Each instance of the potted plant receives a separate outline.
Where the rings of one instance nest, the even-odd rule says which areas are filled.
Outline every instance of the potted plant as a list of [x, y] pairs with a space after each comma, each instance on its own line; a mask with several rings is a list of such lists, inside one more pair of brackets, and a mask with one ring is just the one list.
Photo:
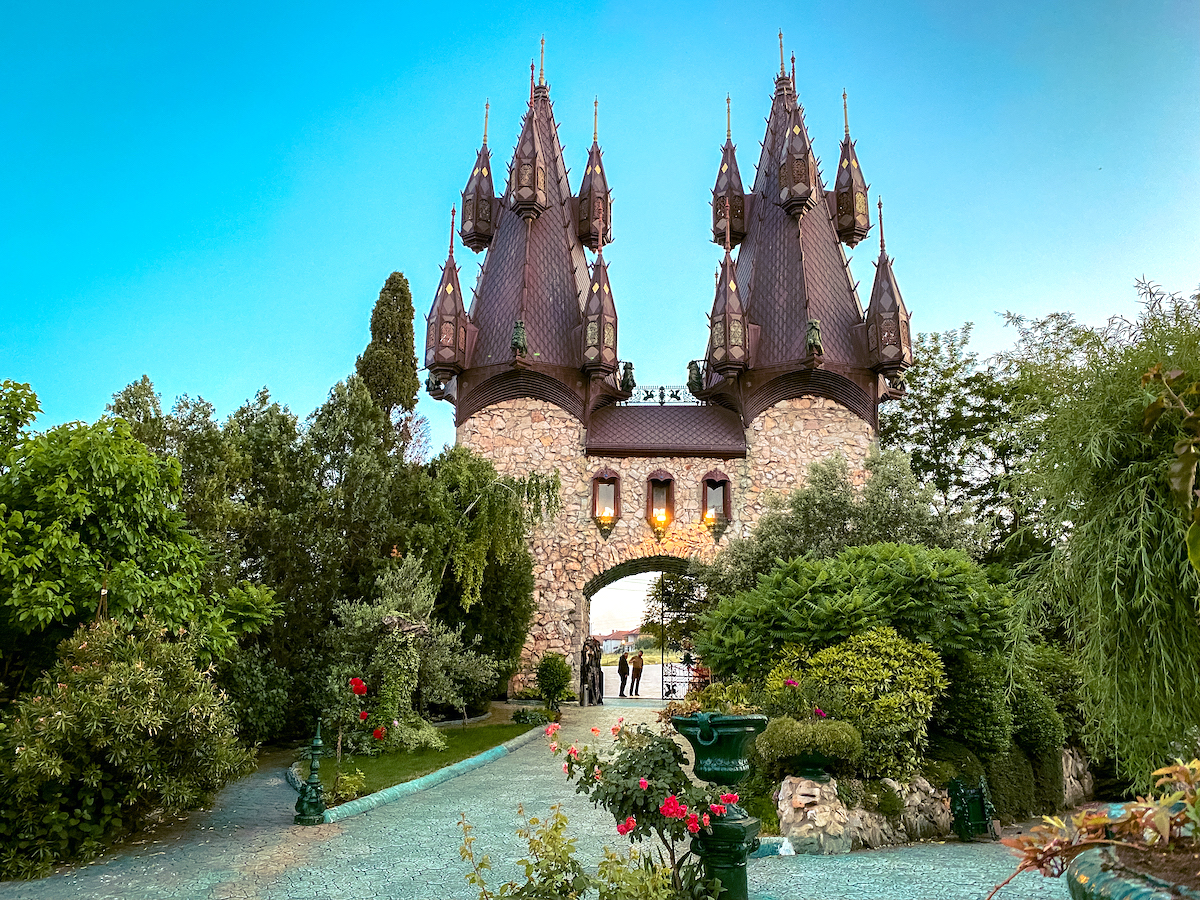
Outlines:
[[1035, 870], [1050, 877], [1068, 874], [1068, 889], [1073, 900], [1132, 895], [1140, 887], [1149, 896], [1200, 898], [1200, 811], [1196, 808], [1200, 781], [1200, 758], [1185, 764], [1182, 760], [1154, 772], [1156, 788], [1163, 790], [1129, 803], [1084, 809], [1068, 823], [1057, 817], [1046, 817], [1045, 824], [1034, 828], [1029, 834], [1003, 840], [1021, 856], [1016, 871], [992, 891], [988, 900], [1022, 871]]

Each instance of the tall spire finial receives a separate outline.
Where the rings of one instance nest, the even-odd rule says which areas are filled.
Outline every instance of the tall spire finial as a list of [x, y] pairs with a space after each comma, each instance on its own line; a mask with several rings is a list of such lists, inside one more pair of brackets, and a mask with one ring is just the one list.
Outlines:
[[778, 35], [780, 47], [781, 69], [780, 76], [786, 76], [784, 52], [783, 39], [783, 34], [781, 29]]
[[456, 211], [456, 207], [452, 204], [451, 219], [450, 233], [449, 256], [453, 260], [454, 250], [454, 228]]
[[534, 93], [535, 79], [534, 80], [535, 66], [534, 62], [531, 58], [530, 71], [530, 102], [532, 103]]
[[878, 197], [878, 203], [879, 221], [880, 241], [881, 255], [885, 254], [885, 246], [883, 222], [883, 205], [882, 198]]
[[727, 140], [731, 140], [731, 99], [729, 94], [727, 92]]
[[795, 64], [795, 55], [794, 51], [791, 55], [791, 79], [792, 85], [794, 92], [796, 89]]
[[485, 117], [483, 135], [483, 144], [487, 145], [488, 122], [490, 107], [490, 101], [485, 97]]
[[594, 130], [593, 137], [594, 143], [598, 141], [598, 94], [594, 98]]
[[845, 126], [845, 135], [849, 138], [848, 112], [847, 93], [845, 89], [843, 91], [843, 102]]
[[544, 74], [544, 53], [545, 39], [543, 34], [541, 42], [540, 60], [538, 78], [538, 85], [545, 85]]

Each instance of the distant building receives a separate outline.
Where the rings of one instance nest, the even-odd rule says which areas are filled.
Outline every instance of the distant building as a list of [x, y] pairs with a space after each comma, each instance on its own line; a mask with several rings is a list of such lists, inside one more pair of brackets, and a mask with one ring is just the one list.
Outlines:
[[615, 631], [607, 635], [597, 636], [597, 640], [601, 642], [603, 654], [609, 654], [634, 651], [640, 635], [639, 629], [624, 631]]

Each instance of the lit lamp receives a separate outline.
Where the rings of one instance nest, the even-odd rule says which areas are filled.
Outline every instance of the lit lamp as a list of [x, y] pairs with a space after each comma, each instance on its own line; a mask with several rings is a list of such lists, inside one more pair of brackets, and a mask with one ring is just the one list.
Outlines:
[[616, 518], [613, 508], [605, 506], [594, 518], [597, 527], [603, 537], [606, 538], [610, 535], [615, 526]]
[[718, 541], [726, 529], [728, 523], [723, 513], [713, 508], [709, 508], [706, 512], [703, 519], [703, 523], [713, 536], [714, 542]]
[[662, 507], [655, 507], [653, 511], [653, 523], [652, 528], [657, 541], [661, 541], [665, 535], [668, 525], [667, 510]]

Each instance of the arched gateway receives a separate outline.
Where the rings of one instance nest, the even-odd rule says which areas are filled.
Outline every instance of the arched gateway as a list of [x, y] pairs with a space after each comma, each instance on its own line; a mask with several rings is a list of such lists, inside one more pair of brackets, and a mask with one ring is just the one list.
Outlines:
[[530, 97], [504, 190], [497, 197], [486, 134], [462, 198], [461, 240], [473, 251], [488, 249], [468, 312], [451, 249], [428, 320], [426, 351], [430, 395], [454, 403], [458, 442], [490, 458], [503, 473], [560, 472], [564, 508], [532, 536], [536, 612], [512, 689], [522, 689], [545, 652], [564, 653], [574, 666], [588, 629], [591, 596], [603, 585], [633, 571], [681, 570], [692, 557], [708, 561], [729, 535], [749, 533], [771, 495], [795, 488], [811, 461], [841, 452], [858, 471], [874, 438], [878, 404], [902, 389], [897, 378], [911, 362], [909, 318], [882, 242], [870, 303], [863, 313], [841, 244], [854, 246], [870, 229], [866, 189], [847, 124], [834, 186], [828, 191], [821, 179], [793, 79], [780, 67], [753, 189], [744, 191], [731, 138], [723, 149], [713, 200], [713, 240], [727, 248], [718, 278], [705, 356], [689, 366], [688, 388], [636, 388], [630, 364], [618, 362], [616, 310], [602, 252], [611, 235], [611, 199], [597, 142], [593, 141], [579, 192], [572, 195], [545, 79], [531, 80]]

